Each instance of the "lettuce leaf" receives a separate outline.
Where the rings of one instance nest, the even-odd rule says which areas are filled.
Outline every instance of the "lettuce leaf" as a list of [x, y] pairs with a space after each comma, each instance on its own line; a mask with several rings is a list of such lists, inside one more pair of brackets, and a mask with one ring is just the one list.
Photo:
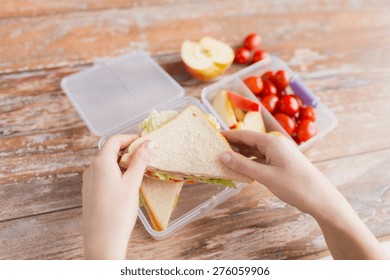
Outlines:
[[[236, 186], [234, 182], [230, 180], [226, 179], [211, 179], [193, 178], [186, 177], [183, 179], [188, 180], [198, 181], [200, 182], [213, 184], [226, 186], [234, 188], [236, 188]], [[154, 175], [158, 177], [162, 180], [165, 181], [170, 179], [179, 180], [173, 175], [165, 174], [158, 172], [152, 172], [153, 174]]]
[[170, 175], [157, 172], [151, 172], [156, 176], [160, 178], [158, 179], [165, 181], [170, 179], [174, 177]]
[[141, 128], [143, 129], [142, 133], [142, 137], [143, 136], [152, 132], [158, 129], [177, 117], [179, 113], [175, 111], [170, 110], [157, 112], [156, 110], [152, 110], [149, 115], [141, 124]]
[[234, 182], [230, 180], [224, 179], [197, 179], [200, 181], [205, 183], [209, 183], [213, 184], [226, 186], [234, 188], [236, 188], [236, 186]]

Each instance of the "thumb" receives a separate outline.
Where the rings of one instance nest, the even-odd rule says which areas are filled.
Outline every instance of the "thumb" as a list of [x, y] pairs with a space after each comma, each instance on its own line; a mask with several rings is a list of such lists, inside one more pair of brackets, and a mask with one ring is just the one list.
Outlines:
[[265, 185], [267, 181], [268, 182], [273, 170], [272, 170], [270, 166], [264, 164], [258, 163], [240, 154], [233, 151], [228, 151], [230, 152], [225, 152], [220, 155], [220, 160], [228, 167], [257, 181]]
[[129, 160], [128, 167], [123, 176], [124, 180], [130, 181], [139, 188], [146, 168], [150, 160], [152, 154], [151, 150], [152, 146], [152, 141], [145, 141], [134, 151]]

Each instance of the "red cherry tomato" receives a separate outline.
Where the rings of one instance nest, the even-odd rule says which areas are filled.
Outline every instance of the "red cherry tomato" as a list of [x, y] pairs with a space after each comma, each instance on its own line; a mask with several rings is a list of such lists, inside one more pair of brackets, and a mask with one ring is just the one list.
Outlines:
[[251, 33], [244, 39], [243, 46], [244, 47], [249, 50], [253, 50], [257, 48], [261, 43], [261, 37], [259, 34], [255, 33]]
[[282, 113], [278, 113], [274, 115], [274, 117], [285, 130], [290, 136], [294, 133], [296, 126], [296, 125], [293, 119], [287, 115]]
[[273, 78], [273, 81], [276, 87], [281, 91], [285, 89], [289, 84], [289, 75], [284, 70], [280, 70], [276, 72]]
[[300, 108], [298, 102], [295, 98], [290, 95], [287, 95], [280, 98], [278, 104], [278, 110], [282, 113], [283, 113], [292, 117], [298, 112]]
[[244, 64], [248, 63], [251, 54], [250, 51], [243, 47], [241, 47], [237, 49], [235, 53], [235, 62], [236, 62], [240, 64]]
[[261, 79], [259, 77], [255, 76], [250, 76], [243, 81], [247, 86], [255, 95], [259, 95], [263, 89], [263, 83]]
[[269, 53], [263, 50], [257, 50], [253, 53], [253, 57], [251, 63], [255, 63], [268, 57], [269, 57]]
[[278, 88], [277, 93], [278, 97], [281, 98], [282, 98], [282, 97], [287, 95], [287, 92], [284, 90], [279, 90]]
[[308, 106], [304, 108], [301, 108], [298, 119], [300, 121], [307, 119], [310, 120], [314, 122], [316, 120], [317, 116], [315, 108], [311, 107], [312, 106]]
[[272, 81], [273, 77], [275, 73], [272, 71], [268, 71], [264, 73], [261, 77], [263, 81], [268, 80]]
[[296, 129], [296, 135], [299, 140], [303, 142], [307, 141], [308, 140], [314, 136], [317, 132], [314, 122], [310, 120], [306, 119], [304, 120], [302, 120], [298, 125]]
[[261, 93], [261, 96], [264, 97], [268, 95], [276, 95], [277, 93], [277, 89], [274, 85], [270, 80], [263, 80], [263, 89]]
[[271, 113], [273, 113], [275, 111], [276, 105], [279, 99], [276, 95], [268, 95], [260, 99], [261, 102], [264, 107]]
[[290, 96], [295, 98], [296, 99], [298, 103], [300, 108], [304, 107], [303, 106], [303, 103], [301, 99], [298, 95], [294, 94], [291, 94]]

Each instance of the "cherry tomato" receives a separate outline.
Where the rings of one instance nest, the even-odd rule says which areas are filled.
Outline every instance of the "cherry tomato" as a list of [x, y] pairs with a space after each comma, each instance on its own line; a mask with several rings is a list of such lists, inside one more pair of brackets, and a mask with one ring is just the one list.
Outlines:
[[273, 113], [275, 111], [276, 105], [279, 99], [276, 95], [268, 95], [260, 99], [261, 102], [264, 107], [271, 113]]
[[253, 50], [257, 48], [261, 43], [261, 37], [259, 34], [255, 33], [251, 33], [244, 39], [243, 46], [244, 47], [249, 50]]
[[301, 108], [303, 107], [303, 103], [301, 99], [298, 95], [294, 94], [289, 95], [293, 97], [297, 100], [297, 101], [299, 105], [300, 109]]
[[307, 119], [312, 121], [314, 122], [316, 120], [317, 116], [315, 108], [311, 107], [312, 106], [308, 106], [304, 108], [299, 109], [301, 110], [300, 111], [298, 119], [300, 121]]
[[237, 49], [235, 53], [235, 62], [236, 62], [240, 64], [244, 64], [248, 63], [251, 54], [250, 51], [243, 47], [241, 47]]
[[287, 95], [280, 98], [278, 104], [278, 110], [282, 113], [283, 113], [292, 117], [298, 112], [300, 108], [298, 102], [295, 98], [290, 95]]
[[261, 77], [263, 81], [267, 80], [271, 80], [272, 81], [274, 74], [274, 72], [272, 71], [268, 71], [264, 73]]
[[259, 95], [263, 89], [263, 82], [259, 77], [255, 76], [250, 76], [243, 81], [247, 86], [255, 95]]
[[263, 83], [263, 89], [261, 93], [262, 98], [263, 97], [269, 95], [276, 95], [277, 93], [277, 89], [274, 85], [270, 80], [264, 80]]
[[263, 50], [257, 50], [253, 53], [253, 57], [251, 63], [255, 63], [268, 57], [269, 57], [269, 53]]
[[298, 125], [296, 129], [296, 135], [299, 140], [303, 142], [307, 141], [308, 140], [314, 136], [317, 132], [314, 122], [310, 120], [306, 119], [304, 120], [302, 120]]
[[275, 73], [274, 71], [269, 71], [265, 72], [262, 76], [261, 74], [261, 78], [263, 81], [268, 80], [272, 81], [273, 77], [274, 77]]
[[281, 98], [282, 98], [282, 97], [287, 95], [287, 92], [284, 90], [279, 90], [278, 88], [277, 93], [278, 97]]
[[275, 114], [274, 117], [285, 130], [290, 136], [294, 133], [296, 126], [296, 125], [293, 119], [287, 115], [282, 113], [277, 113], [279, 114]]
[[276, 87], [280, 90], [284, 90], [289, 84], [289, 75], [284, 70], [280, 70], [276, 72], [273, 78], [273, 81]]

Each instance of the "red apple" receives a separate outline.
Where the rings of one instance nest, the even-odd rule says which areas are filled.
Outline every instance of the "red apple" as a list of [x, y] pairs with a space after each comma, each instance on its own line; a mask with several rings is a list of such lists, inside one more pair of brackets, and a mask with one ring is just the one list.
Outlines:
[[231, 65], [234, 59], [234, 51], [230, 46], [216, 39], [207, 36], [202, 38], [199, 42], [195, 42], [187, 40], [182, 43], [181, 52], [181, 57], [188, 72], [194, 77], [200, 80], [210, 80], [224, 73]]

